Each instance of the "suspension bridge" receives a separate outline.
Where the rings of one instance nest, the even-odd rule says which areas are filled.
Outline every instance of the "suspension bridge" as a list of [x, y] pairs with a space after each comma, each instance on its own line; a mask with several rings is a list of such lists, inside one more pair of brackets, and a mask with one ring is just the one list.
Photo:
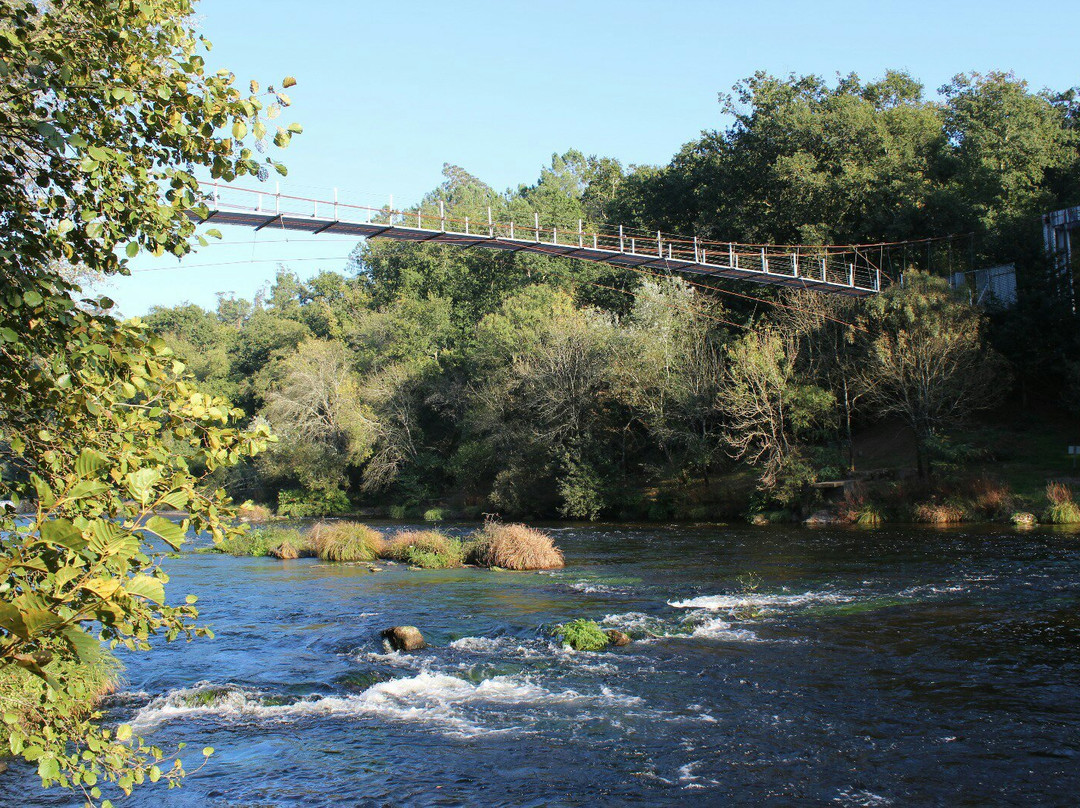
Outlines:
[[209, 211], [203, 222], [266, 229], [341, 235], [514, 252], [528, 252], [591, 261], [634, 270], [658, 270], [859, 297], [875, 294], [882, 289], [882, 271], [869, 259], [870, 252], [859, 246], [764, 245], [709, 241], [621, 227], [588, 227], [580, 219], [575, 229], [543, 224], [535, 212], [531, 221], [496, 221], [489, 207], [481, 221], [449, 216], [442, 201], [436, 210], [395, 210], [391, 196], [388, 206], [372, 207], [330, 200], [322, 200], [216, 183], [203, 183]]

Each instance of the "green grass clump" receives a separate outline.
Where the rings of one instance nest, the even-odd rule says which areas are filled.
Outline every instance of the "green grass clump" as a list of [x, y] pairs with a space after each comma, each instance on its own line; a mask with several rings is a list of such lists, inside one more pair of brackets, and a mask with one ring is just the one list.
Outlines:
[[292, 559], [312, 557], [316, 555], [307, 538], [295, 529], [276, 528], [264, 530], [266, 543], [269, 548], [268, 554], [276, 558], [285, 560]]
[[263, 557], [269, 555], [272, 544], [268, 534], [275, 532], [271, 530], [248, 530], [243, 533], [229, 537], [215, 544], [214, 548], [217, 552], [237, 556], [246, 556]]
[[407, 510], [406, 506], [397, 505], [389, 507], [388, 511], [390, 519], [403, 520], [407, 517]]
[[[122, 664], [108, 651], [102, 650], [94, 661], [77, 663], [69, 660], [55, 660], [44, 667], [45, 671], [56, 679], [65, 683], [66, 688], [58, 693], [51, 690], [43, 680], [14, 664], [0, 665], [0, 711], [11, 716], [22, 729], [32, 733], [49, 726], [56, 728], [58, 724], [74, 726], [91, 715], [102, 698], [116, 691], [121, 681]], [[5, 747], [0, 754], [8, 752]]]
[[423, 515], [424, 522], [438, 522], [443, 521], [445, 517], [444, 513], [444, 509], [436, 507], [426, 510]]
[[519, 524], [506, 525], [490, 522], [481, 529], [475, 532], [466, 546], [466, 558], [470, 563], [485, 567], [496, 567], [509, 570], [536, 570], [561, 568], [565, 565], [562, 552], [555, 546], [551, 537], [542, 531]]
[[597, 651], [606, 648], [609, 643], [609, 638], [596, 621], [579, 618], [556, 627], [555, 633], [562, 643], [578, 651]]
[[308, 543], [316, 555], [321, 559], [328, 561], [346, 562], [355, 561], [370, 561], [385, 553], [385, 541], [379, 532], [365, 525], [353, 522], [341, 521], [337, 522], [321, 522], [312, 527], [308, 535]]
[[426, 531], [400, 531], [386, 544], [381, 556], [428, 569], [441, 569], [463, 566], [465, 554], [461, 542], [446, 536], [438, 531], [428, 530]]
[[1069, 486], [1062, 483], [1049, 483], [1046, 488], [1046, 494], [1049, 504], [1042, 521], [1052, 524], [1080, 524], [1080, 508], [1073, 499], [1073, 494]]
[[864, 503], [855, 514], [855, 523], [862, 526], [874, 526], [882, 524], [884, 521], [883, 515], [878, 507], [871, 503]]

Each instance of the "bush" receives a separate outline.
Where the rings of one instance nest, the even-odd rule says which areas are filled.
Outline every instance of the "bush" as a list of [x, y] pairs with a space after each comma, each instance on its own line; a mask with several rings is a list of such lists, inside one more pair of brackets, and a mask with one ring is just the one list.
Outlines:
[[[120, 682], [121, 663], [108, 651], [102, 650], [94, 662], [77, 663], [70, 660], [58, 660], [45, 665], [44, 672], [66, 685], [62, 691], [53, 691], [44, 680], [15, 664], [0, 666], [0, 703], [6, 713], [11, 713], [15, 725], [25, 732], [35, 734], [49, 726], [81, 721], [91, 715], [99, 701], [116, 690]], [[8, 754], [6, 735], [0, 756]]]
[[914, 518], [916, 522], [932, 524], [950, 524], [962, 522], [965, 516], [963, 508], [956, 504], [947, 502], [945, 503], [926, 502], [917, 504], [914, 508]]
[[464, 562], [464, 550], [461, 543], [444, 535], [439, 531], [403, 531], [396, 533], [386, 545], [382, 557], [404, 562], [428, 569], [442, 569], [462, 566]]
[[269, 555], [273, 539], [268, 539], [268, 535], [278, 531], [268, 530], [248, 530], [241, 534], [229, 537], [215, 544], [213, 549], [220, 553], [238, 556], [244, 556], [263, 557]]
[[1015, 507], [1015, 498], [1008, 485], [986, 478], [979, 478], [967, 484], [967, 497], [969, 501], [971, 510], [984, 518], [991, 519], [1001, 518], [1013, 511]]
[[597, 651], [606, 648], [609, 643], [609, 638], [602, 628], [595, 621], [579, 618], [556, 627], [555, 633], [562, 643], [578, 651]]
[[466, 548], [466, 557], [469, 562], [483, 567], [496, 567], [512, 570], [530, 570], [562, 568], [565, 560], [561, 552], [554, 544], [550, 536], [543, 532], [520, 524], [506, 525], [490, 522], [474, 533]]
[[1049, 483], [1046, 488], [1046, 494], [1049, 504], [1042, 521], [1054, 524], [1080, 524], [1080, 510], [1073, 498], [1073, 494], [1069, 486], [1062, 483]]
[[423, 515], [424, 522], [436, 522], [443, 521], [445, 517], [443, 508], [432, 508], [425, 511]]
[[267, 522], [272, 516], [271, 509], [263, 505], [256, 504], [249, 500], [241, 504], [237, 509], [237, 515], [242, 521], [253, 522]]
[[360, 561], [370, 561], [385, 553], [385, 541], [379, 532], [363, 524], [353, 522], [339, 521], [337, 522], [321, 522], [312, 527], [308, 535], [308, 542], [311, 548], [320, 559], [339, 562]]
[[351, 509], [351, 505], [345, 493], [337, 489], [326, 491], [311, 491], [303, 489], [288, 489], [278, 492], [278, 515], [296, 518], [304, 518], [317, 517], [348, 513]]
[[389, 518], [396, 520], [404, 520], [407, 516], [407, 510], [406, 506], [396, 505], [388, 508]]
[[313, 557], [316, 555], [307, 538], [295, 529], [267, 529], [261, 532], [266, 534], [265, 542], [268, 548], [268, 555], [284, 560]]
[[882, 524], [885, 520], [880, 510], [873, 503], [864, 503], [857, 511], [854, 518], [855, 523], [862, 526], [874, 526]]

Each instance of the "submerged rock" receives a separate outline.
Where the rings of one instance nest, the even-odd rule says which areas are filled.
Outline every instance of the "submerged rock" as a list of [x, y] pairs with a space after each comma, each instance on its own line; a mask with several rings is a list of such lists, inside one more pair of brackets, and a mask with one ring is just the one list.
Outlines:
[[413, 651], [423, 649], [427, 645], [419, 629], [413, 626], [395, 626], [382, 631], [382, 636], [390, 645], [392, 649], [399, 651]]
[[630, 637], [625, 633], [616, 629], [609, 629], [605, 632], [611, 645], [617, 647], [621, 647], [629, 644], [631, 641]]

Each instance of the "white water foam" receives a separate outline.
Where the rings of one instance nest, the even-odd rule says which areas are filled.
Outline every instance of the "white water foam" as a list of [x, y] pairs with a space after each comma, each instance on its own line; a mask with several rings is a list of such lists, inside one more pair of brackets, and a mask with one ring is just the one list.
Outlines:
[[[475, 683], [450, 675], [425, 671], [414, 676], [377, 683], [359, 694], [340, 696], [311, 695], [291, 704], [267, 704], [262, 693], [231, 686], [216, 686], [204, 681], [191, 688], [175, 690], [153, 700], [138, 711], [131, 723], [136, 729], [145, 729], [169, 720], [208, 717], [232, 721], [261, 720], [288, 722], [312, 716], [374, 717], [392, 721], [418, 722], [432, 725], [449, 734], [469, 737], [520, 728], [516, 726], [489, 727], [480, 723], [481, 713], [490, 713], [501, 708], [529, 705], [531, 711], [544, 705], [573, 704], [627, 707], [640, 704], [642, 699], [603, 687], [599, 694], [588, 695], [572, 690], [553, 692], [523, 677], [497, 676]], [[191, 701], [209, 690], [215, 691], [206, 704]]]
[[733, 626], [730, 622], [707, 610], [694, 610], [674, 620], [666, 620], [662, 618], [638, 612], [607, 615], [599, 622], [603, 625], [615, 626], [634, 635], [644, 634], [636, 641], [643, 642], [660, 639], [683, 638], [701, 638], [743, 642], [754, 642], [760, 640], [754, 631], [746, 628]]
[[718, 595], [702, 596], [685, 600], [668, 602], [669, 606], [682, 609], [704, 609], [712, 611], [727, 611], [752, 608], [765, 609], [802, 606], [813, 603], [845, 603], [854, 600], [852, 596], [829, 592], [807, 592], [802, 594], [778, 594], [770, 595], [762, 594]]

